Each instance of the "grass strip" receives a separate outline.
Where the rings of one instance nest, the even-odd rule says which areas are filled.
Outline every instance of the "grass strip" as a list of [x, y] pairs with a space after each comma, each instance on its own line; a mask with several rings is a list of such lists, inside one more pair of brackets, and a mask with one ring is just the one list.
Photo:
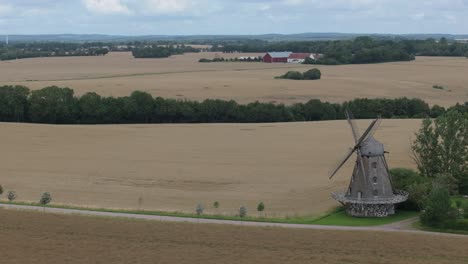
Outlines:
[[165, 216], [189, 218], [197, 218], [221, 220], [260, 222], [295, 224], [325, 225], [348, 226], [375, 226], [389, 224], [395, 222], [404, 220], [418, 216], [419, 212], [409, 211], [397, 211], [397, 214], [384, 218], [358, 218], [349, 216], [340, 208], [336, 208], [329, 212], [318, 217], [310, 216], [298, 216], [290, 217], [288, 216], [280, 218], [276, 217], [258, 217], [248, 216], [241, 218], [239, 216], [215, 215], [204, 214], [200, 216], [196, 214], [179, 212], [153, 211], [134, 210], [124, 209], [94, 208], [90, 208], [67, 205], [51, 204], [44, 206], [38, 203], [30, 202], [12, 202], [12, 203], [0, 201], [1, 204], [6, 204], [30, 206], [35, 206], [49, 208], [67, 209], [87, 211], [104, 212], [127, 214]]

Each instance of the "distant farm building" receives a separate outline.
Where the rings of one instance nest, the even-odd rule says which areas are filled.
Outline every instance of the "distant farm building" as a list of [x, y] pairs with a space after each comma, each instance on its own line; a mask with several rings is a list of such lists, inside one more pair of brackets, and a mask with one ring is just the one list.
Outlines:
[[263, 57], [263, 61], [266, 63], [287, 63], [289, 55], [293, 53], [291, 52], [269, 52]]
[[302, 63], [307, 59], [305, 58], [310, 58], [314, 60], [316, 60], [324, 56], [321, 54], [307, 53], [303, 53], [281, 52], [269, 52], [263, 57], [263, 61], [266, 63]]
[[293, 53], [289, 55], [287, 62], [290, 63], [302, 63], [304, 62], [306, 58], [312, 58], [310, 53]]

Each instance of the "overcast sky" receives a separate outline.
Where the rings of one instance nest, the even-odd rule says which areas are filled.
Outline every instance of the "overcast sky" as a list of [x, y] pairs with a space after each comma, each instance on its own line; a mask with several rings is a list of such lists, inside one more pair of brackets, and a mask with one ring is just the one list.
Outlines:
[[276, 33], [327, 32], [363, 33], [468, 33], [468, 0], [239, 0], [235, 1], [223, 0], [0, 0], [0, 34], [49, 34], [72, 33], [93, 33], [131, 35], [162, 34], [177, 35], [208, 34], [253, 34]]

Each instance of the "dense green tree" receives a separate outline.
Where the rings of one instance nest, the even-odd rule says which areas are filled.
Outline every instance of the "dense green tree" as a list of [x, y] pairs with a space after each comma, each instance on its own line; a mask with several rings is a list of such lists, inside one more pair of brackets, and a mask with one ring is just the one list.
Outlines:
[[44, 206], [48, 204], [52, 201], [52, 197], [50, 193], [48, 192], [44, 192], [41, 196], [39, 203]]
[[455, 214], [453, 214], [453, 209], [451, 206], [451, 201], [450, 197], [449, 192], [445, 187], [441, 186], [434, 186], [429, 195], [423, 212], [420, 217], [422, 223], [429, 226], [438, 227], [444, 227], [449, 226], [451, 222], [455, 221]]
[[154, 105], [154, 101], [152, 95], [146, 92], [134, 91], [124, 102], [124, 110], [126, 113], [126, 118], [127, 122], [136, 123], [150, 123], [151, 119], [153, 115]]
[[303, 80], [304, 78], [303, 74], [301, 72], [295, 71], [288, 71], [286, 74], [276, 77], [278, 79], [284, 79], [299, 80]]
[[439, 175], [446, 175], [454, 178], [458, 183], [458, 188], [461, 193], [468, 194], [468, 113], [460, 113], [456, 111], [450, 111], [446, 114], [441, 116], [434, 120], [430, 119], [425, 119], [417, 135], [412, 147], [414, 151], [414, 158], [421, 174], [427, 177], [435, 179]]
[[76, 123], [77, 117], [77, 101], [73, 94], [73, 90], [68, 88], [61, 88], [54, 86], [52, 86], [31, 92], [30, 105], [31, 121], [37, 123], [67, 124]]
[[26, 121], [27, 113], [29, 105], [28, 98], [30, 92], [28, 88], [23, 86], [5, 86], [0, 89], [0, 120], [10, 122], [22, 122]]
[[103, 120], [103, 116], [104, 110], [101, 96], [93, 92], [91, 93], [87, 93], [80, 97], [78, 101], [80, 112], [80, 122], [84, 124], [100, 124]]
[[311, 69], [303, 73], [303, 78], [306, 80], [316, 80], [321, 79], [321, 71], [319, 69], [315, 68], [313, 69]]
[[[350, 109], [354, 114], [356, 118], [374, 118], [379, 115], [385, 118], [412, 118], [431, 115], [435, 117], [443, 114], [446, 110], [440, 107], [436, 112], [420, 99], [399, 98], [395, 99], [357, 99], [340, 104], [332, 104], [315, 99], [310, 100], [305, 103], [298, 103], [288, 106], [281, 104], [256, 102], [243, 105], [238, 104], [234, 101], [216, 100], [208, 99], [202, 102], [185, 100], [165, 99], [160, 97], [154, 98], [149, 93], [137, 91], [126, 97], [102, 97], [95, 93], [88, 93], [81, 96], [73, 96], [73, 90], [67, 88], [49, 87], [29, 93], [29, 89], [21, 87], [2, 86], [0, 90], [0, 121], [8, 121], [33, 122], [55, 124], [110, 124], [133, 123], [194, 123], [225, 122], [278, 122], [332, 120], [345, 118], [343, 109]], [[468, 113], [468, 104], [454, 106], [449, 109]]]
[[427, 197], [431, 189], [431, 180], [410, 169], [402, 168], [395, 168], [390, 170], [393, 187], [395, 189], [407, 191], [409, 194], [408, 200], [399, 206], [402, 208], [413, 210], [422, 210], [427, 200]]
[[260, 202], [257, 206], [257, 210], [260, 214], [261, 213], [265, 210], [265, 204], [262, 202]]
[[7, 199], [8, 199], [10, 203], [14, 201], [17, 197], [17, 195], [15, 191], [9, 191], [7, 195]]

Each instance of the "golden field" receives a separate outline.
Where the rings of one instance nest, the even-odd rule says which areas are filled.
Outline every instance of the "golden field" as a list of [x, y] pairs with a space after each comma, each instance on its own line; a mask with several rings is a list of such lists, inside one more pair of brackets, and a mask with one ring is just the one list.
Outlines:
[[[359, 97], [374, 98], [378, 97], [393, 98], [405, 96], [420, 98], [431, 104], [438, 104], [444, 106], [451, 106], [458, 102], [462, 103], [468, 101], [468, 58], [430, 57], [417, 57], [417, 61], [361, 65], [323, 66], [255, 63], [198, 63], [199, 58], [213, 58], [217, 53], [207, 53], [189, 54], [163, 59], [134, 59], [131, 54], [125, 53], [112, 53], [103, 57], [85, 57], [39, 58], [0, 62], [0, 85], [15, 84], [25, 85], [35, 89], [53, 85], [70, 87], [80, 94], [87, 92], [95, 92], [107, 96], [125, 96], [136, 90], [146, 91], [156, 96], [184, 99], [202, 100], [208, 98], [233, 99], [241, 103], [260, 101], [287, 103], [302, 102], [315, 98], [332, 102], [341, 102]], [[304, 71], [316, 66], [324, 73], [321, 81], [306, 81], [274, 80], [275, 76], [281, 75], [290, 70]], [[257, 56], [263, 54], [217, 54], [224, 57], [247, 56]], [[433, 85], [445, 86], [445, 90], [433, 89]]]
[[[152, 210], [194, 212], [197, 203], [204, 203], [207, 213], [236, 214], [240, 205], [246, 205], [250, 215], [256, 215], [255, 210], [257, 204], [262, 200], [266, 205], [266, 214], [270, 216], [318, 215], [339, 204], [330, 198], [330, 192], [347, 186], [354, 162], [352, 158], [331, 182], [328, 178], [328, 172], [352, 145], [353, 139], [347, 121], [325, 121], [319, 122], [260, 124], [184, 124], [132, 125], [64, 126], [0, 123], [0, 142], [3, 150], [0, 154], [0, 182], [6, 190], [15, 190], [20, 201], [38, 201], [42, 192], [48, 191], [52, 193], [54, 203], [94, 207], [139, 209], [139, 196], [144, 200], [141, 209]], [[420, 124], [420, 120], [384, 120], [375, 137], [385, 144], [390, 167], [414, 167], [410, 154], [410, 142]], [[361, 120], [358, 123], [362, 132], [371, 120]], [[214, 201], [219, 201], [220, 207], [216, 212], [211, 206]]]
[[59, 215], [8, 210], [0, 209], [0, 216], [2, 220], [0, 227], [0, 244], [2, 259], [9, 263], [61, 264], [66, 263], [178, 263], [261, 263], [309, 263], [340, 264], [344, 263], [419, 264], [459, 264], [468, 262], [468, 237], [450, 237], [442, 235], [429, 235], [392, 232], [304, 230], [294, 229], [176, 223], [167, 223], [144, 221], [136, 221], [106, 218], [85, 217], [73, 215]]

